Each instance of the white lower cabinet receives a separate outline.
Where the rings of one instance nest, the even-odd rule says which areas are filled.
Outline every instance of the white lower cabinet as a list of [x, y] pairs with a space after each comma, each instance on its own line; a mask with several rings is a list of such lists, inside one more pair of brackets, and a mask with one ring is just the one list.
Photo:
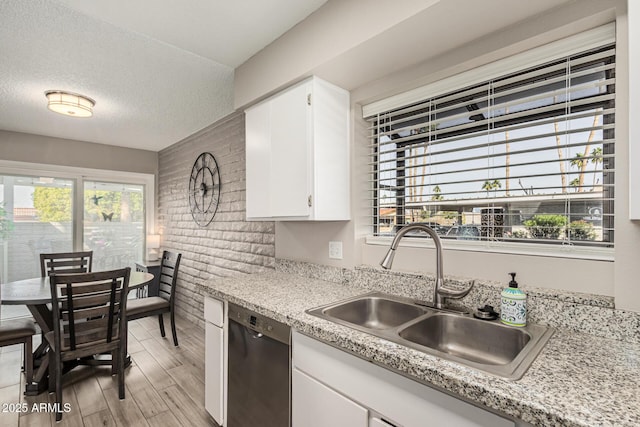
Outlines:
[[393, 424], [387, 422], [380, 418], [376, 417], [372, 417], [369, 421], [369, 427], [400, 427]]
[[205, 325], [205, 408], [217, 423], [222, 426], [226, 425], [225, 413], [226, 393], [226, 365], [225, 360], [226, 356], [225, 341], [224, 302], [214, 299], [205, 297], [205, 307], [204, 311]]
[[292, 371], [292, 387], [293, 391], [292, 398], [292, 426], [311, 427], [368, 427], [368, 410], [295, 368]]
[[515, 422], [407, 378], [381, 367], [294, 331], [292, 337], [292, 364], [293, 368], [292, 401], [293, 427], [322, 426], [330, 425], [334, 426], [405, 427], [445, 426], [468, 427], [488, 426], [495, 427], [515, 427]]

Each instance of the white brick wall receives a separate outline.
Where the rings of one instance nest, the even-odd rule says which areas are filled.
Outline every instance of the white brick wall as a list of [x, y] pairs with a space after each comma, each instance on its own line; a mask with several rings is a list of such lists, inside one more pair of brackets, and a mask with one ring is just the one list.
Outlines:
[[[176, 312], [195, 323], [202, 324], [203, 296], [196, 288], [195, 284], [201, 284], [213, 277], [223, 277], [241, 273], [255, 273], [275, 266], [274, 222], [245, 222], [245, 146], [244, 113], [234, 113], [205, 129], [159, 152], [158, 200], [158, 224], [162, 239], [161, 248], [182, 253], [182, 258], [177, 287]], [[216, 159], [220, 170], [221, 186], [220, 204], [214, 219], [207, 227], [199, 227], [193, 220], [189, 210], [187, 190], [190, 172], [197, 155], [209, 151]]]

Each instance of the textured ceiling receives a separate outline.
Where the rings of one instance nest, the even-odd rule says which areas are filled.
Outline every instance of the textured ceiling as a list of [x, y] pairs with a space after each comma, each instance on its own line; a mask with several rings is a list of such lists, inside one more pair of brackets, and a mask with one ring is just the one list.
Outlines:
[[[236, 2], [221, 0], [192, 0], [188, 3], [151, 0], [114, 0], [107, 2], [91, 2], [76, 0], [0, 0], [0, 129], [158, 151], [209, 125], [232, 111], [233, 69], [294, 25], [326, 1], [277, 0], [266, 2], [259, 0]], [[54, 89], [80, 93], [95, 99], [94, 117], [87, 119], [70, 118], [47, 111], [44, 91]]]
[[58, 2], [87, 15], [128, 30], [144, 34], [172, 45], [212, 60], [235, 68], [251, 56], [270, 43], [322, 5], [328, 0], [243, 0], [239, 1], [227, 0], [191, 0], [187, 1], [149, 0], [120, 0], [98, 1], [76, 0], [57, 0]]

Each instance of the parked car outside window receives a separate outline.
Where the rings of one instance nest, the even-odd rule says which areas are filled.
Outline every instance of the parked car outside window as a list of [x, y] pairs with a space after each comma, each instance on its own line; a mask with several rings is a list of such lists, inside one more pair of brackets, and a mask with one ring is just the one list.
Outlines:
[[463, 225], [456, 225], [450, 228], [446, 233], [446, 237], [455, 238], [459, 240], [480, 240], [480, 228], [474, 225], [467, 224]]
[[[442, 225], [437, 223], [429, 222], [416, 222], [404, 225], [409, 225], [420, 224], [425, 225], [433, 229], [440, 236], [445, 236], [451, 228], [450, 226]], [[408, 236], [421, 237], [428, 237], [427, 234], [419, 230], [416, 230], [409, 232]], [[396, 225], [394, 228], [394, 232], [397, 233], [403, 226]]]

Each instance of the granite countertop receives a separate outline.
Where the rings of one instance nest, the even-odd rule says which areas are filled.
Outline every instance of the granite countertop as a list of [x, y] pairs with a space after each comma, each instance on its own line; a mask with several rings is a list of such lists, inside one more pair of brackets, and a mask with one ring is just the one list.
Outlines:
[[365, 293], [362, 288], [274, 271], [266, 273], [212, 280], [201, 286], [204, 294], [230, 301], [287, 324], [297, 330], [425, 383], [535, 425], [590, 426], [640, 426], [640, 344], [624, 342], [580, 333], [557, 330], [521, 380], [513, 381], [505, 380], [347, 327], [306, 314], [305, 310]]

